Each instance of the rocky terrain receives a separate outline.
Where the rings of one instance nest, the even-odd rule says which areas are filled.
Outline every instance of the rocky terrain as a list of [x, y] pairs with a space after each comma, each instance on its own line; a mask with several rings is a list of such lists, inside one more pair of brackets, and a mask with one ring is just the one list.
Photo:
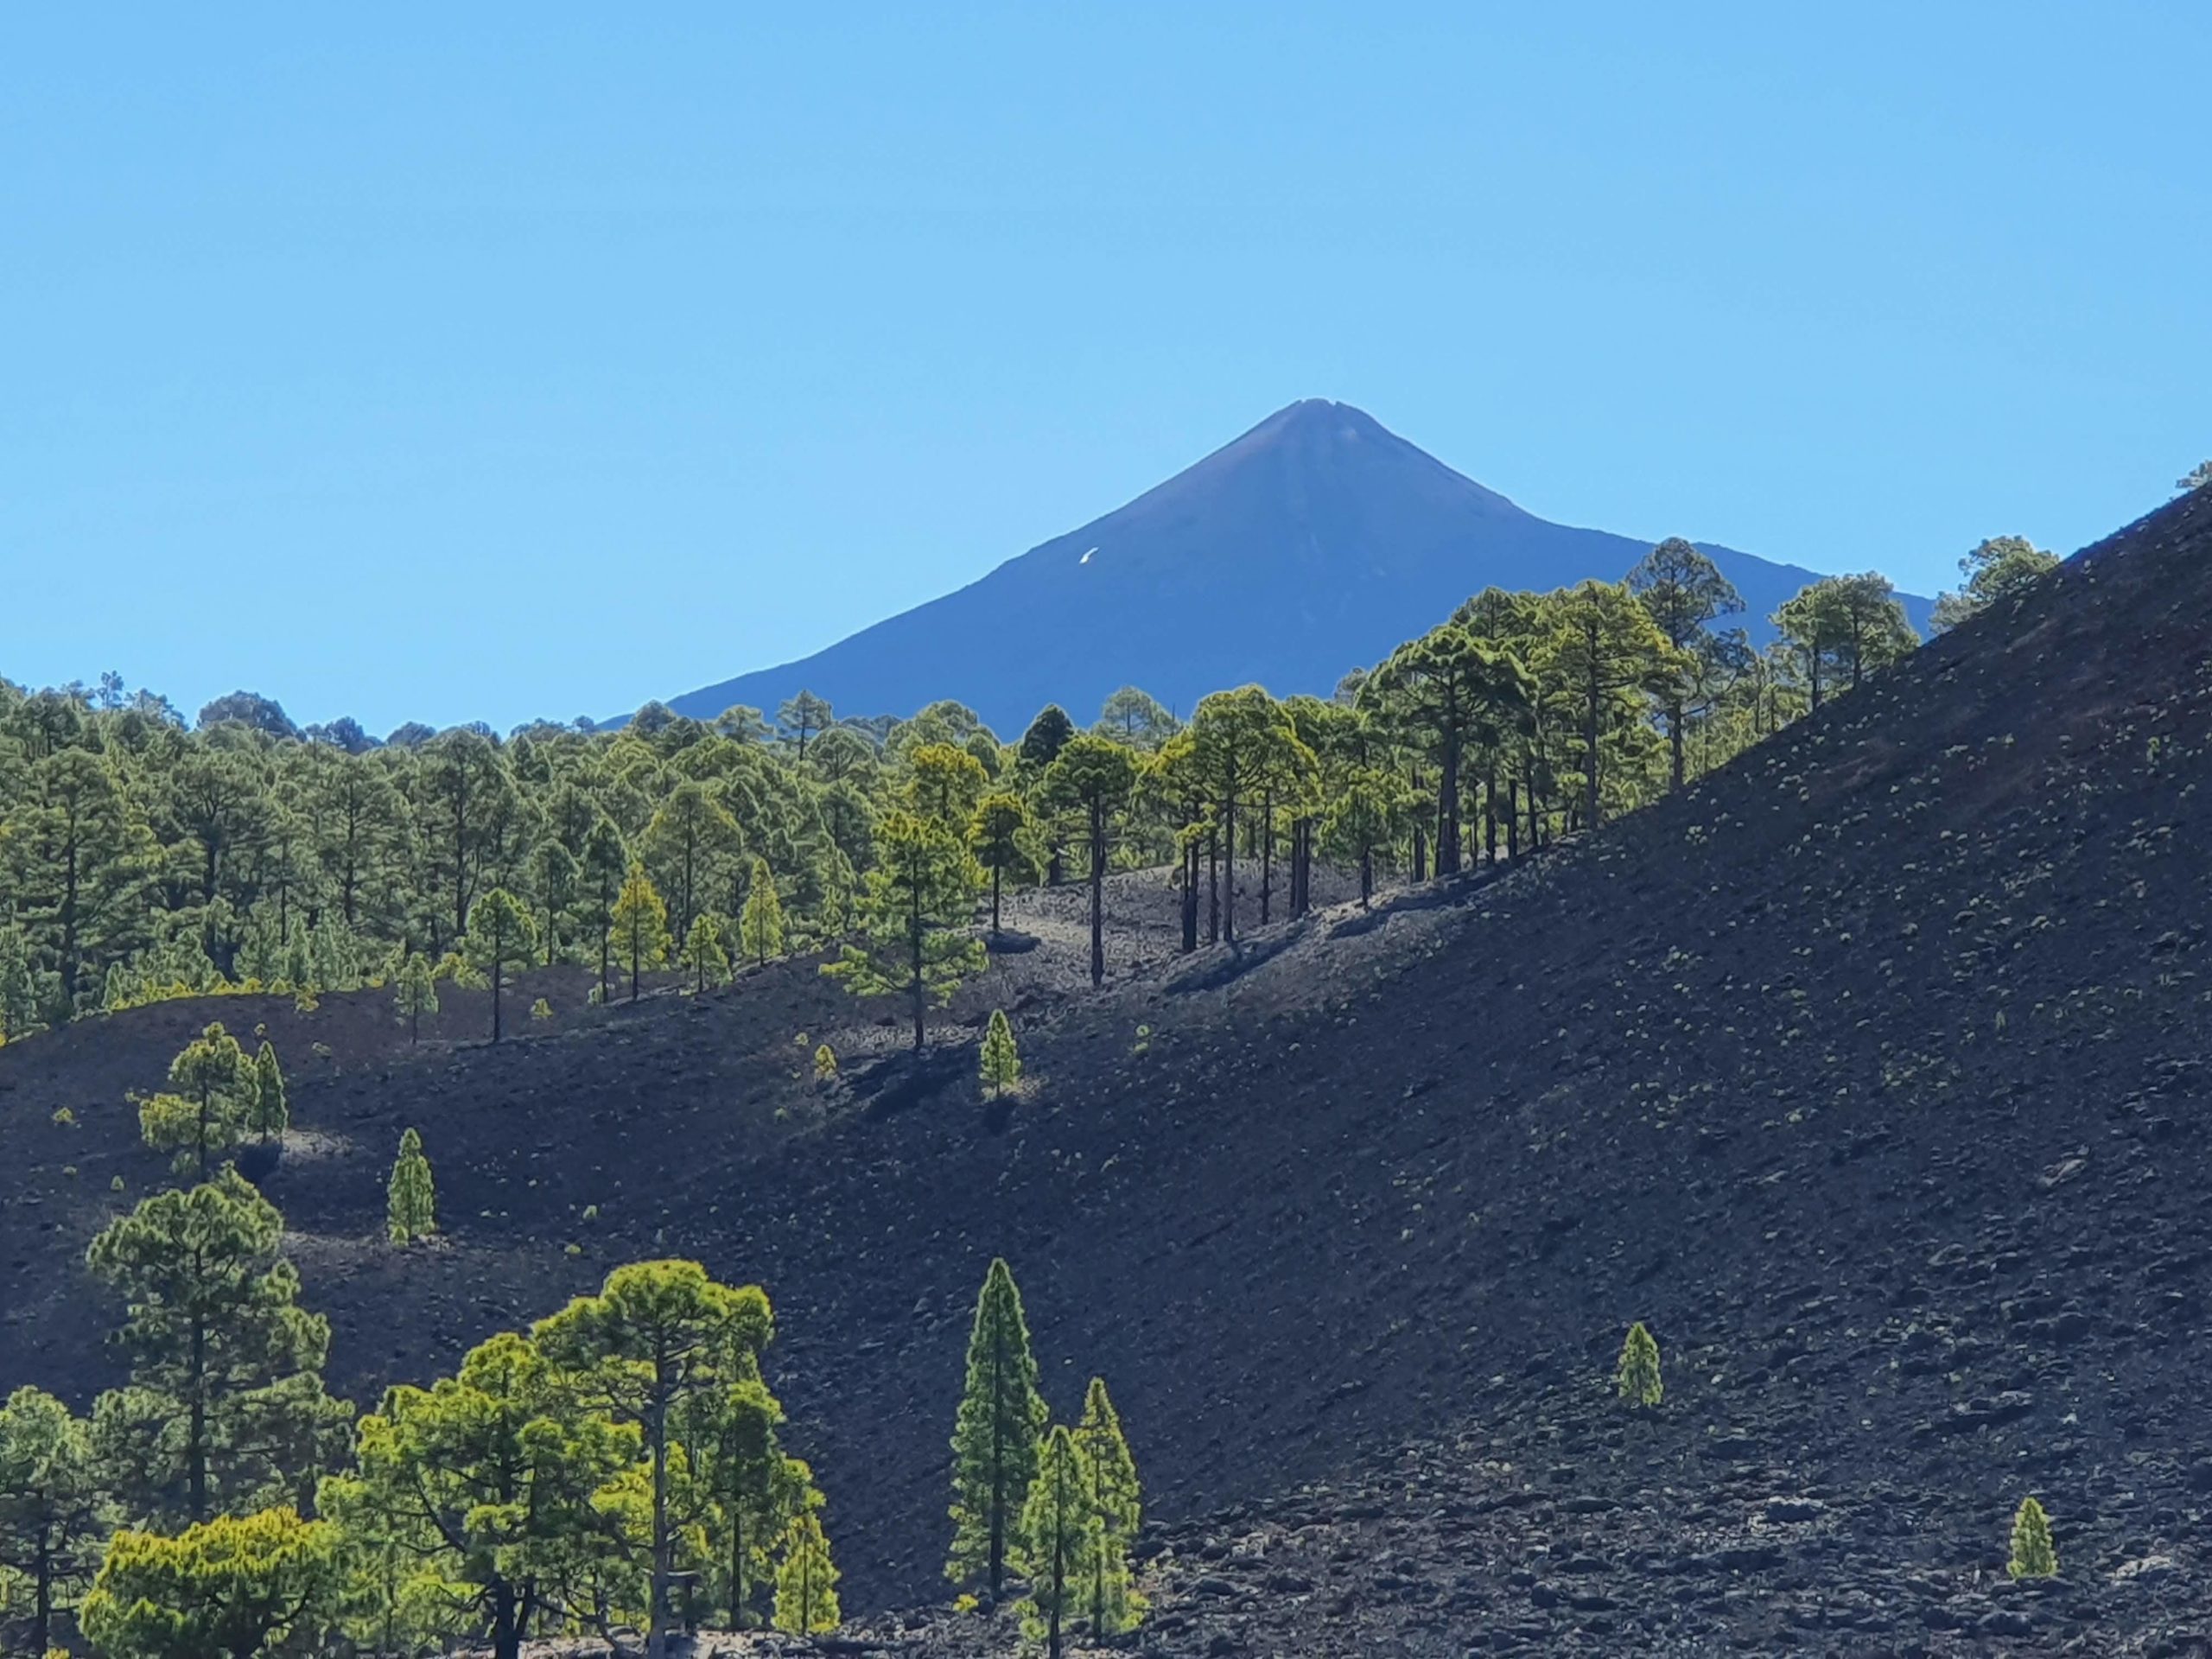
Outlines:
[[[0, 1375], [85, 1397], [111, 1375], [97, 1340], [115, 1315], [76, 1265], [90, 1232], [160, 1173], [131, 1143], [129, 1104], [199, 1020], [265, 1020], [295, 1072], [297, 1136], [267, 1185], [296, 1227], [308, 1300], [336, 1319], [333, 1380], [365, 1400], [645, 1252], [684, 1253], [769, 1288], [779, 1314], [773, 1377], [826, 1490], [856, 1639], [928, 1655], [999, 1651], [1005, 1625], [941, 1610], [944, 1457], [969, 1306], [988, 1257], [1004, 1253], [1020, 1274], [1054, 1408], [1071, 1412], [1092, 1370], [1109, 1378], [1150, 1488], [1155, 1618], [1133, 1648], [1163, 1654], [2197, 1652], [2205, 1646], [2212, 1417], [2201, 1360], [2212, 1243], [2212, 1014], [2201, 954], [2212, 918], [2212, 505], [2200, 493], [1670, 801], [1532, 865], [1255, 933], [1237, 950], [1173, 956], [1173, 900], [1149, 875], [1119, 878], [1109, 985], [1093, 995], [1077, 975], [1079, 894], [1025, 900], [1023, 938], [954, 1004], [944, 1044], [918, 1061], [897, 1052], [894, 1011], [853, 1005], [803, 963], [771, 966], [726, 991], [586, 1011], [574, 975], [544, 982], [556, 1019], [493, 1052], [465, 1004], [415, 1053], [373, 993], [296, 1016], [288, 1004], [168, 1006], [87, 1024], [0, 1051], [0, 1134], [19, 1180], [0, 1218]], [[435, 1160], [450, 1236], [438, 1249], [398, 1255], [378, 1243], [384, 1170], [409, 1122]], [[1014, 1012], [1031, 1084], [998, 1108], [976, 1098], [971, 1033], [993, 1005]], [[1605, 1389], [1623, 1330], [1647, 1319], [1668, 1357], [1665, 1405], [1632, 1418]], [[2063, 1578], [2031, 1589], [2004, 1581], [2005, 1523], [2031, 1491], [2052, 1512]], [[849, 1059], [840, 1084], [817, 1093], [804, 1058], [826, 1036]]]

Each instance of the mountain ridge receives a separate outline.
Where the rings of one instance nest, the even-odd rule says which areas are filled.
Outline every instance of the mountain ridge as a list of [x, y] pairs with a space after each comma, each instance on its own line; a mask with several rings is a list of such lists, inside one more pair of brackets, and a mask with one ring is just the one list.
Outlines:
[[[709, 719], [735, 702], [772, 711], [788, 696], [810, 690], [847, 714], [910, 714], [938, 696], [962, 700], [1007, 737], [1052, 702], [1085, 721], [1118, 686], [1135, 683], [1184, 714], [1206, 692], [1249, 682], [1280, 694], [1330, 691], [1338, 678], [1433, 626], [1484, 585], [1538, 589], [1625, 575], [1651, 543], [1544, 519], [1454, 469], [1352, 405], [1315, 398], [1295, 402], [1123, 505], [1007, 560], [962, 588], [872, 624], [811, 655], [737, 676], [670, 699], [677, 714]], [[1821, 573], [1709, 543], [1697, 543], [1745, 595], [1744, 623], [1759, 636], [1774, 607]], [[1929, 602], [1907, 595], [1908, 614], [1924, 632]]]

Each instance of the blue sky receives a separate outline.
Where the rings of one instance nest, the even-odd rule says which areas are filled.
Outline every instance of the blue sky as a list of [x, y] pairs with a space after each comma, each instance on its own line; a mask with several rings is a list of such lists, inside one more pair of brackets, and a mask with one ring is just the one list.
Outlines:
[[811, 650], [1109, 509], [1300, 396], [1342, 398], [1544, 517], [1654, 537], [1675, 532], [1932, 591], [1981, 536], [2017, 531], [2066, 551], [2152, 507], [2212, 445], [2212, 190], [2202, 115], [2212, 10], [2197, 4], [1738, 6], [1216, 3], [1196, 6], [601, 6], [10, 7], [0, 19], [0, 675], [38, 684], [118, 670], [188, 708], [241, 684], [277, 696], [302, 720], [353, 713], [370, 726], [604, 714]]

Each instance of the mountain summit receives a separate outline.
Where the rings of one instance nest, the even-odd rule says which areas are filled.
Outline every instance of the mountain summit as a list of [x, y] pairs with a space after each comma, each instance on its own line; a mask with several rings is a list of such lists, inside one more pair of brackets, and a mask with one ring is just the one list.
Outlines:
[[[1005, 563], [971, 585], [878, 623], [814, 655], [675, 697], [677, 712], [706, 719], [738, 702], [769, 711], [804, 687], [828, 698], [843, 715], [911, 714], [934, 697], [958, 698], [1010, 739], [1048, 702], [1086, 722], [1118, 686], [1137, 684], [1185, 715], [1205, 693], [1254, 682], [1278, 694], [1329, 691], [1341, 676], [1440, 622], [1463, 600], [1485, 586], [1540, 589], [1625, 575], [1650, 543], [1543, 521], [1445, 465], [1350, 404], [1309, 398], [1283, 408], [1226, 446], [1116, 511]], [[1703, 549], [1744, 594], [1752, 626], [1817, 574], [1710, 544]], [[1925, 602], [1908, 601], [1916, 622], [1925, 622]]]

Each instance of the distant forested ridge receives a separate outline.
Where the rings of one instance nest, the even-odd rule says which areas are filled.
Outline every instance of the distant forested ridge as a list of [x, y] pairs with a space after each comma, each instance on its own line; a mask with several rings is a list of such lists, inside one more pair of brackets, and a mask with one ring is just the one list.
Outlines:
[[[404, 727], [378, 742], [349, 720], [300, 730], [270, 699], [242, 692], [209, 704], [191, 726], [163, 699], [120, 680], [32, 692], [0, 681], [0, 1038], [152, 998], [251, 987], [303, 992], [406, 980], [408, 962], [481, 982], [542, 963], [589, 965], [604, 996], [636, 992], [648, 969], [717, 977], [774, 952], [842, 949], [839, 971], [857, 992], [910, 995], [919, 1004], [974, 965], [963, 954], [983, 895], [1119, 868], [1170, 866], [1183, 889], [1185, 948], [1303, 911], [1314, 860], [1361, 872], [1363, 890], [1503, 859], [1630, 809], [1728, 758], [1910, 649], [1916, 638], [1891, 585], [1876, 575], [1821, 580], [1776, 611], [1774, 643], [1753, 648], [1737, 590], [1697, 548], [1664, 542], [1624, 581], [1535, 593], [1486, 590], [1324, 698], [1243, 687], [1205, 697], [1185, 721], [1140, 689], [1118, 690], [1084, 723], [1049, 705], [1019, 734], [995, 734], [964, 705], [938, 701], [909, 718], [859, 717], [802, 693], [772, 714], [739, 706], [702, 721], [650, 703], [620, 730]], [[1243, 865], [1257, 900], [1242, 915], [1233, 873]]]

